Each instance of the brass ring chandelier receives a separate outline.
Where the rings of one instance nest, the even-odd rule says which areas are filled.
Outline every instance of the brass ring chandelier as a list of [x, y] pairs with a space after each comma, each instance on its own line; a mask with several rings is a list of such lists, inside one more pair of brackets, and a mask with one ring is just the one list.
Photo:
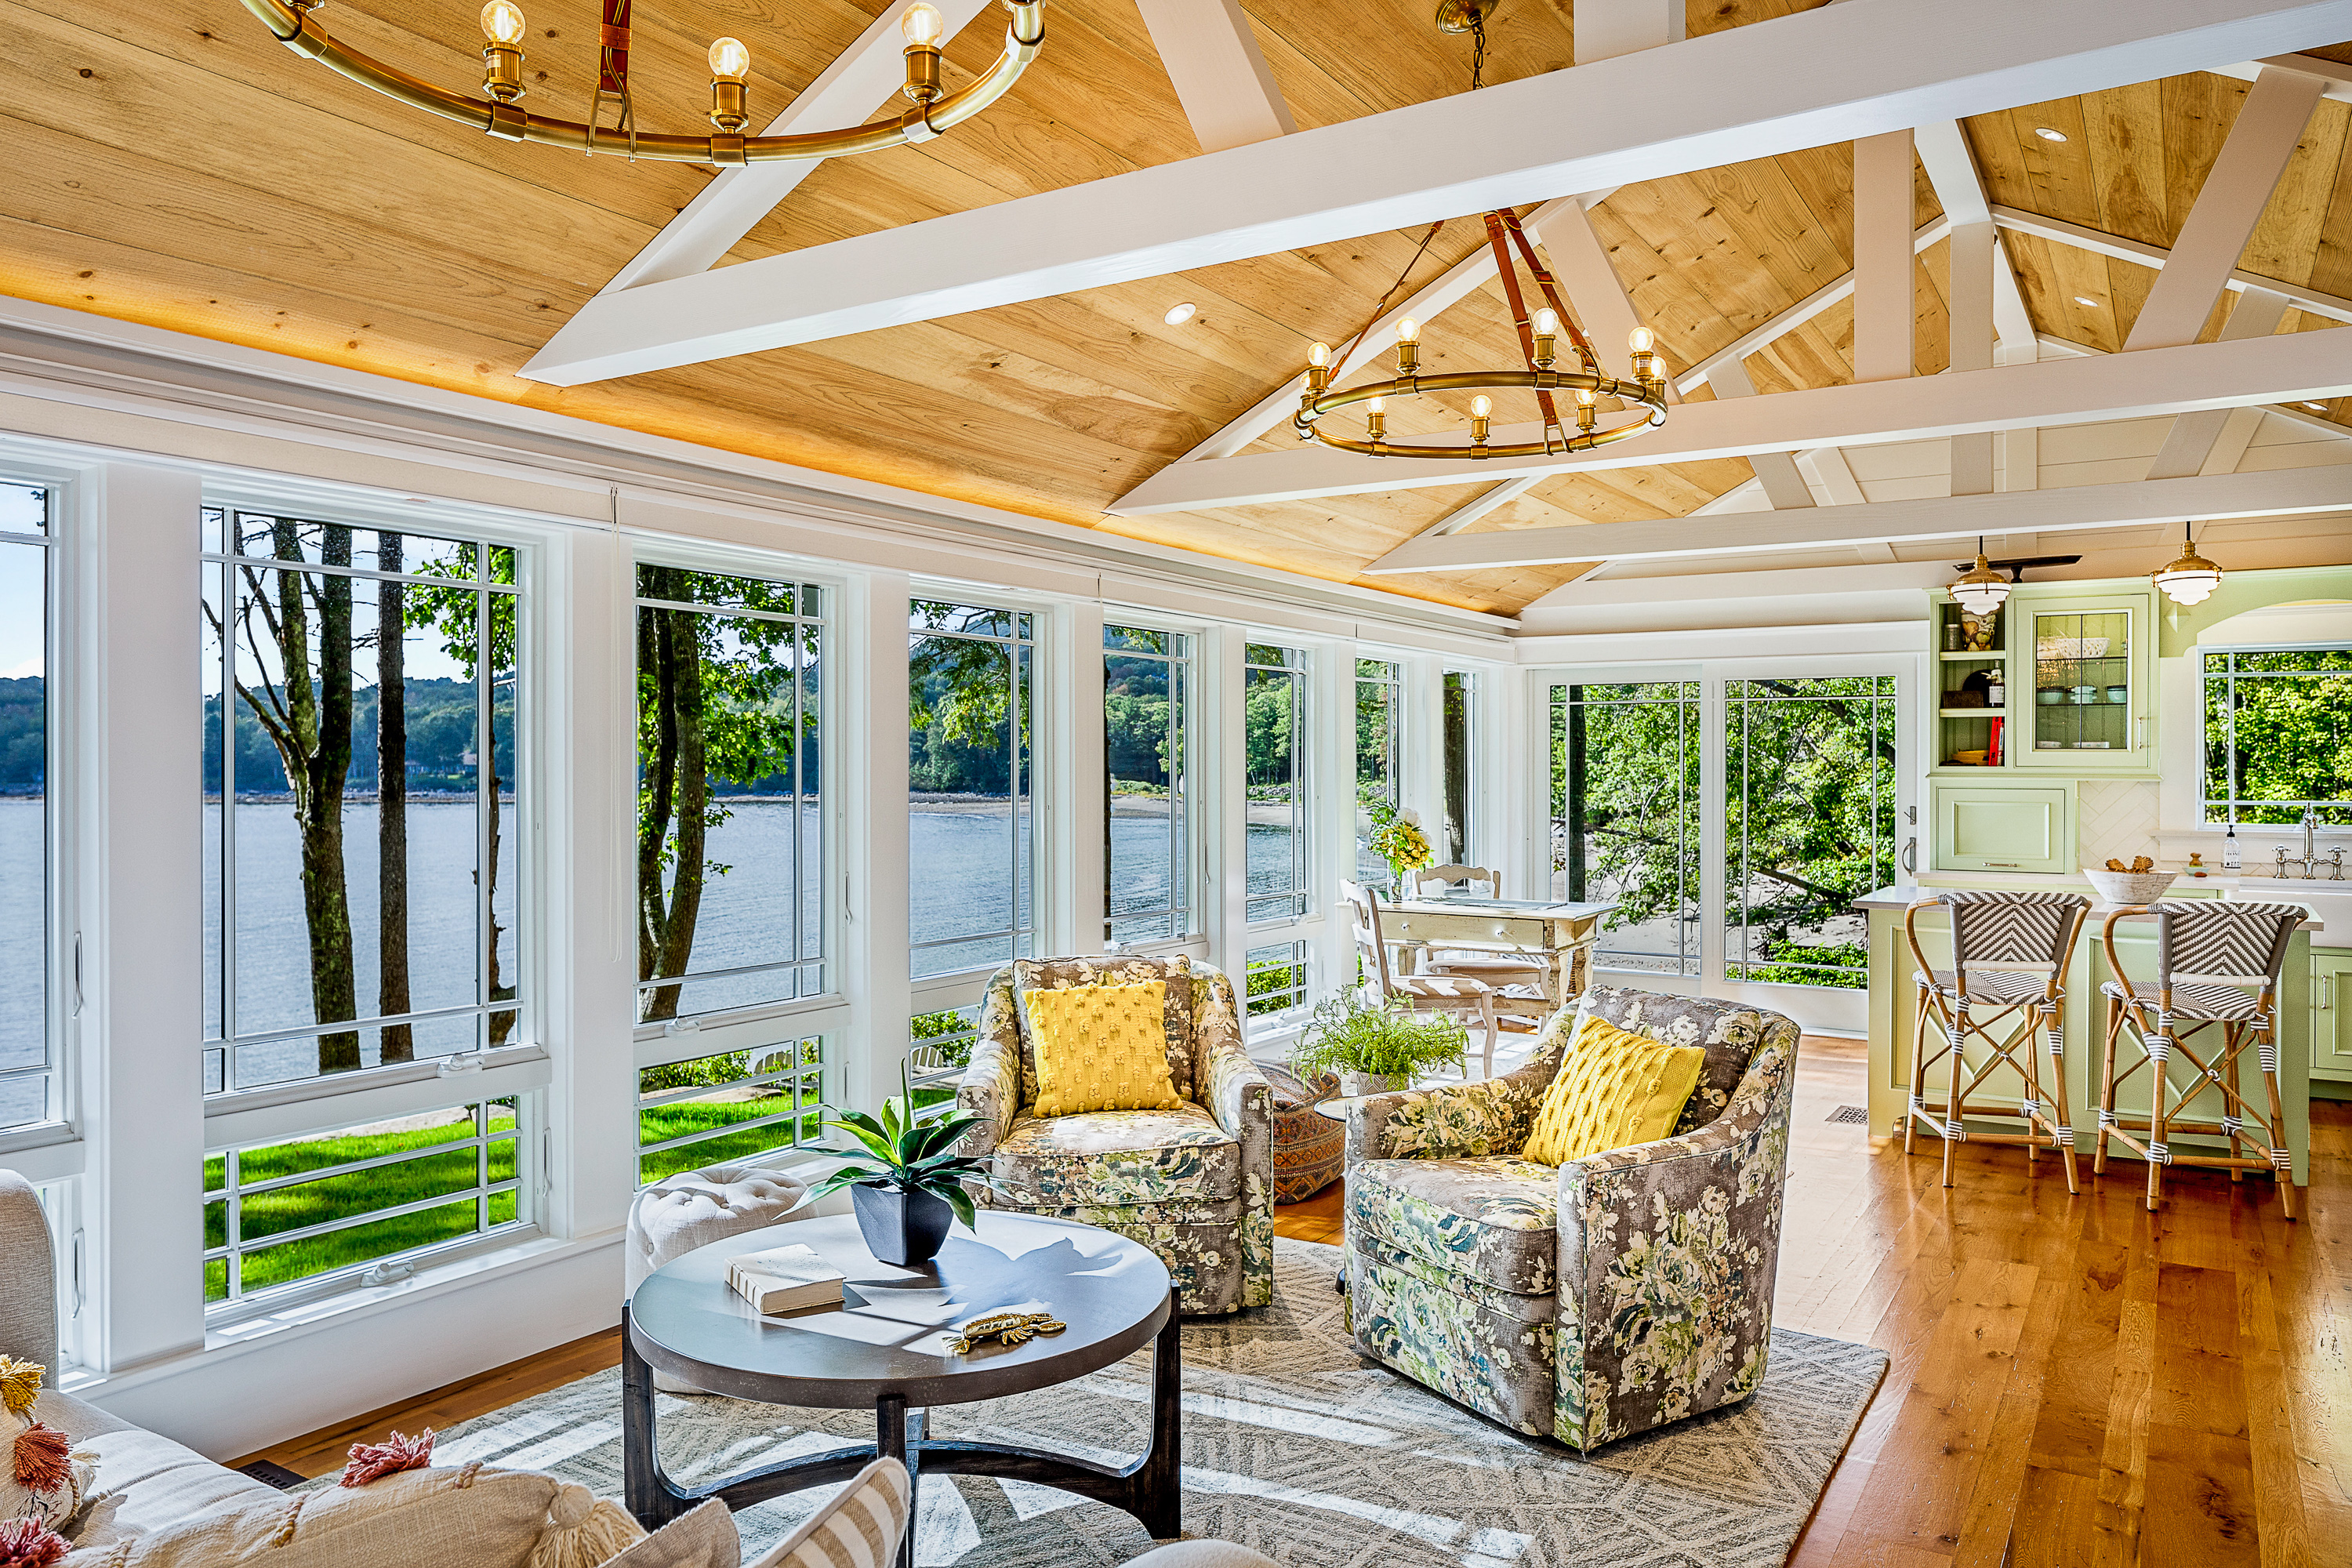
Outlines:
[[[1402, 274], [1338, 358], [1325, 342], [1312, 344], [1306, 373], [1307, 385], [1292, 424], [1299, 436], [1336, 448], [1374, 457], [1515, 458], [1574, 452], [1624, 439], [1666, 421], [1665, 370], [1651, 328], [1637, 325], [1630, 334], [1632, 380], [1605, 375], [1591, 345], [1569, 311], [1552, 275], [1541, 263], [1512, 208], [1485, 214], [1487, 237], [1520, 343], [1525, 368], [1420, 374], [1421, 323], [1407, 316], [1396, 326], [1396, 375], [1390, 380], [1336, 390], [1330, 383], [1405, 280]], [[1386, 434], [1387, 400], [1393, 397], [1473, 390], [1469, 440], [1391, 442]], [[1532, 389], [1541, 416], [1541, 439], [1498, 443], [1490, 441], [1493, 400], [1486, 392]], [[1441, 32], [1473, 34], [1475, 46], [1470, 88], [1482, 86], [1486, 18], [1500, 0], [1443, 0], [1435, 18]], [[1360, 404], [1365, 405], [1366, 438], [1352, 439], [1322, 427], [1323, 416]], [[1519, 276], [1522, 263], [1546, 302], [1530, 315]], [[1559, 393], [1571, 395], [1577, 429], [1571, 435], [1560, 421]], [[1559, 338], [1565, 334], [1576, 357], [1577, 369], [1558, 369]], [[1415, 254], [1415, 261], [1444, 225], [1432, 224]]]
[[[748, 137], [750, 52], [738, 39], [721, 37], [709, 47], [712, 135], [640, 132], [635, 126], [628, 74], [631, 0], [601, 0], [599, 79], [586, 123], [522, 110], [525, 18], [517, 0], [490, 0], [482, 7], [484, 98], [443, 89], [369, 56], [331, 36], [318, 18], [324, 0], [242, 0], [285, 46], [396, 100], [506, 141], [539, 142], [628, 157], [719, 165], [829, 158], [929, 141], [983, 110], [1003, 97], [1038, 53], [1044, 41], [1043, 0], [999, 0], [1010, 14], [1003, 50], [991, 68], [956, 93], [943, 93], [940, 67], [945, 21], [930, 4], [911, 4], [901, 17], [906, 68], [905, 96], [914, 107], [856, 127], [831, 132]], [[612, 126], [599, 124], [609, 103], [616, 112]]]

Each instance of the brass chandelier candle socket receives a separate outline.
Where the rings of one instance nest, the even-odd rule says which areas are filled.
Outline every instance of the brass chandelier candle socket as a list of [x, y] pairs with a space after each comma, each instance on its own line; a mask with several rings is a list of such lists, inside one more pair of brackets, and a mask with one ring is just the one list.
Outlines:
[[[940, 70], [945, 23], [936, 7], [918, 0], [901, 15], [908, 110], [845, 130], [773, 136], [745, 135], [752, 116], [749, 100], [750, 50], [734, 37], [719, 37], [709, 47], [712, 134], [641, 133], [636, 128], [628, 77], [631, 0], [602, 0], [598, 77], [588, 123], [522, 110], [525, 16], [518, 0], [489, 0], [481, 9], [484, 98], [449, 91], [375, 59], [330, 35], [319, 17], [324, 0], [242, 0], [281, 43], [361, 84], [418, 109], [507, 141], [530, 142], [646, 159], [719, 165], [831, 158], [932, 140], [1002, 99], [1042, 48], [1044, 0], [999, 0], [1010, 16], [1003, 51], [988, 69], [957, 92], [945, 92]], [[599, 124], [608, 100], [618, 106], [614, 124]]]

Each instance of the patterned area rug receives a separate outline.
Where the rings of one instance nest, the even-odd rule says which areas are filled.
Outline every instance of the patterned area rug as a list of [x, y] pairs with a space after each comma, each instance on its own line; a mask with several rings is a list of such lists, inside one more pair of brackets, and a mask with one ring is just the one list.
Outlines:
[[[1449, 1564], [1473, 1568], [1760, 1568], [1782, 1563], [1888, 1365], [1883, 1352], [1849, 1342], [1776, 1330], [1766, 1380], [1748, 1404], [1613, 1446], [1591, 1459], [1504, 1431], [1356, 1354], [1332, 1283], [1338, 1248], [1285, 1239], [1277, 1242], [1278, 1291], [1271, 1308], [1184, 1330], [1184, 1521], [1188, 1534], [1240, 1542], [1298, 1568]], [[1151, 1543], [1128, 1514], [1046, 1488], [980, 1477], [928, 1479], [921, 1489], [916, 1562], [962, 1568], [1049, 1568], [1126, 1563]], [[436, 1448], [436, 1465], [478, 1461], [550, 1471], [617, 1499], [624, 1489], [617, 1368], [449, 1429]], [[1074, 1384], [1010, 1399], [935, 1410], [932, 1434], [1020, 1443], [1121, 1464], [1140, 1451], [1149, 1431], [1149, 1352]], [[681, 1484], [873, 1437], [870, 1415], [765, 1405], [710, 1396], [659, 1397], [663, 1460]], [[739, 1513], [748, 1559], [804, 1519], [824, 1494], [809, 1491]]]

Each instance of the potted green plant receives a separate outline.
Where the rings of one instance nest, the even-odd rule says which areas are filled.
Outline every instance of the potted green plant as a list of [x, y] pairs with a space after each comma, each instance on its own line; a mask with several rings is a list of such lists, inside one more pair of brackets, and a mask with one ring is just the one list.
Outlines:
[[883, 1262], [910, 1266], [929, 1260], [943, 1244], [955, 1219], [975, 1229], [975, 1209], [965, 1184], [994, 1185], [984, 1160], [956, 1152], [957, 1144], [982, 1118], [950, 1102], [917, 1109], [905, 1063], [901, 1063], [902, 1096], [885, 1100], [879, 1117], [855, 1110], [839, 1111], [821, 1123], [847, 1134], [873, 1157], [873, 1163], [851, 1160], [820, 1180], [810, 1192], [810, 1203], [847, 1186], [860, 1230], [870, 1250]]
[[1465, 1071], [1468, 1032], [1458, 1019], [1447, 1014], [1415, 1012], [1397, 998], [1370, 1004], [1353, 995], [1339, 995], [1318, 1004], [1293, 1054], [1294, 1071], [1309, 1082], [1327, 1070], [1339, 1073], [1343, 1094], [1353, 1096], [1408, 1089], [1415, 1078], [1443, 1065]]

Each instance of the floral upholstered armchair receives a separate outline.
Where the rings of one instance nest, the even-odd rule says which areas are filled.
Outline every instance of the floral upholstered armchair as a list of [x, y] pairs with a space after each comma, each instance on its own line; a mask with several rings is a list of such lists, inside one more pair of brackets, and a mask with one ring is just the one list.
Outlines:
[[[982, 1116], [965, 1149], [989, 1157], [998, 1187], [979, 1200], [989, 1206], [1072, 1220], [1118, 1232], [1150, 1248], [1167, 1265], [1187, 1314], [1225, 1313], [1270, 1302], [1273, 1286], [1273, 1126], [1270, 1086], [1245, 1052], [1233, 985], [1223, 973], [1177, 956], [1023, 959], [997, 971], [987, 989], [971, 1060], [957, 1103]], [[1038, 1087], [1036, 1061], [1020, 998], [1031, 990], [1154, 981], [1166, 982], [1166, 1041], [1171, 1082], [1183, 1105], [1175, 1110], [1120, 1110], [1042, 1118], [1033, 1111]]]
[[[1346, 1176], [1349, 1315], [1356, 1343], [1367, 1355], [1507, 1426], [1590, 1450], [1676, 1419], [1748, 1398], [1761, 1381], [1768, 1352], [1799, 1026], [1774, 1013], [1715, 1000], [1597, 987], [1548, 1021], [1530, 1063], [1507, 1076], [1439, 1089], [1374, 1096], [1352, 1107]], [[1576, 1020], [1585, 1013], [1670, 1044], [1705, 1047], [1701, 1080], [1670, 1137], [1549, 1166], [1520, 1158], [1543, 1098], [1572, 1042]]]

